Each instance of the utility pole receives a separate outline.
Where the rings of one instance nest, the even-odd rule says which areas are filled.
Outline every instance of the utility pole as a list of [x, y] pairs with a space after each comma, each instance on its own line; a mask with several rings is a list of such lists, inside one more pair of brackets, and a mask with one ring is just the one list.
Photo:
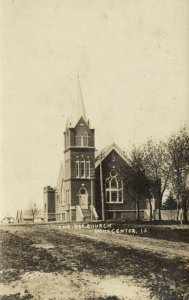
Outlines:
[[71, 199], [70, 194], [68, 191], [68, 195], [69, 207], [69, 222], [73, 221], [72, 220], [72, 216], [71, 203]]
[[101, 196], [102, 212], [102, 221], [106, 220], [105, 219], [104, 204], [104, 197], [103, 188], [103, 184], [102, 169], [102, 157], [103, 157], [101, 153], [100, 158], [100, 182], [101, 192]]
[[91, 222], [93, 219], [93, 180], [91, 177]]
[[93, 219], [93, 203], [94, 205], [93, 201], [94, 203], [93, 198], [93, 181], [95, 177], [95, 172], [94, 168], [91, 168], [90, 171], [91, 186], [91, 222]]

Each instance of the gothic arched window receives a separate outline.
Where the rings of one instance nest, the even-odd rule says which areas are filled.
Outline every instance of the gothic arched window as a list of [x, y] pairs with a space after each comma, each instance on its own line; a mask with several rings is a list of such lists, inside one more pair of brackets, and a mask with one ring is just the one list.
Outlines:
[[87, 178], [90, 178], [90, 162], [89, 157], [86, 161], [86, 166], [85, 164], [86, 168], [86, 174], [85, 174]]
[[80, 176], [80, 170], [79, 166], [80, 162], [79, 164], [79, 159], [77, 155], [76, 162], [76, 177], [79, 178]]
[[121, 178], [118, 177], [116, 172], [115, 171], [113, 172], [114, 173], [110, 172], [110, 176], [106, 179], [106, 202], [109, 203], [122, 203], [123, 201], [123, 183], [121, 179]]
[[83, 178], [85, 177], [85, 160], [83, 156], [80, 161], [80, 177]]
[[75, 141], [75, 145], [79, 147], [88, 147], [88, 133], [86, 129], [82, 126], [81, 125], [77, 128], [76, 132]]
[[82, 157], [80, 158], [77, 156], [75, 161], [76, 165], [76, 178], [90, 178], [91, 168], [90, 160], [89, 157], [85, 158], [82, 154]]

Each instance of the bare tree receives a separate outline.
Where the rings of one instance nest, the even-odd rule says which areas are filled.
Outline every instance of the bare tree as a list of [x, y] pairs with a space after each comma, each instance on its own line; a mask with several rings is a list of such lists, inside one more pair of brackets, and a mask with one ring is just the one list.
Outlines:
[[173, 190], [176, 196], [177, 204], [177, 219], [178, 221], [179, 212], [180, 210], [180, 218], [182, 223], [182, 216], [184, 221], [187, 221], [187, 203], [189, 196], [189, 188], [187, 182], [189, 175], [189, 132], [186, 128], [182, 128], [177, 134], [171, 136], [168, 143], [168, 147], [172, 165], [171, 166], [171, 174], [170, 179]]
[[143, 160], [144, 170], [146, 175], [153, 183], [153, 189], [151, 189], [151, 191], [157, 199], [158, 200], [159, 220], [161, 220], [161, 214], [162, 200], [164, 193], [168, 186], [170, 174], [170, 168], [171, 164], [170, 157], [167, 147], [167, 144], [162, 141], [156, 142], [151, 139], [143, 146], [142, 152], [143, 150]]
[[35, 221], [35, 217], [38, 215], [40, 210], [38, 209], [36, 203], [32, 203], [30, 209], [29, 208], [29, 213], [32, 217], [33, 219], [33, 223]]

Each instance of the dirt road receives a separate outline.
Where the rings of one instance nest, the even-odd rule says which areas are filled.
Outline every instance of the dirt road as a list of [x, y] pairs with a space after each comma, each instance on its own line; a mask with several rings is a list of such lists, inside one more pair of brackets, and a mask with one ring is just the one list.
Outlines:
[[183, 295], [188, 285], [189, 280], [188, 276], [189, 272], [188, 257], [188, 244], [151, 239], [134, 235], [130, 235], [96, 232], [90, 229], [64, 229], [58, 226], [38, 226], [32, 227], [24, 226], [11, 227], [1, 230], [1, 237], [2, 243], [1, 251], [2, 255], [1, 268], [2, 282], [0, 286], [1, 299], [59, 299], [68, 300], [73, 299], [86, 300], [151, 299], [183, 299]]
[[129, 248], [129, 247], [140, 250], [143, 250], [159, 254], [161, 254], [162, 257], [173, 258], [179, 257], [183, 259], [189, 259], [189, 244], [182, 242], [177, 243], [170, 241], [163, 240], [145, 237], [137, 236], [133, 231], [133, 235], [131, 229], [131, 234], [116, 234], [116, 230], [112, 232], [103, 231], [103, 230], [80, 229], [74, 230], [70, 229], [66, 230], [59, 225], [59, 230], [63, 230], [79, 236], [105, 242], [109, 244], [122, 246], [123, 247]]

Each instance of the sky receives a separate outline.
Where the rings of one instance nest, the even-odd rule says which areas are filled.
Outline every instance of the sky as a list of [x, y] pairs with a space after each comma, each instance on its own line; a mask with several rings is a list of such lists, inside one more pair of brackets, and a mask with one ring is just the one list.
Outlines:
[[63, 136], [67, 118], [71, 115], [73, 104], [73, 92], [75, 87], [77, 74], [79, 74], [82, 93], [87, 115], [95, 129], [96, 135], [96, 148], [99, 149], [115, 141], [128, 154], [133, 144], [140, 145], [150, 137], [157, 139], [165, 138], [189, 122], [189, 41], [189, 0], [46, 0], [0, 0], [1, 23], [0, 48], [0, 90], [1, 120], [0, 140], [1, 144], [0, 159], [0, 189], [1, 209], [0, 218], [8, 214], [15, 217], [17, 209], [28, 209], [33, 201], [41, 208], [43, 203], [43, 187], [47, 185], [55, 186], [64, 149]]

